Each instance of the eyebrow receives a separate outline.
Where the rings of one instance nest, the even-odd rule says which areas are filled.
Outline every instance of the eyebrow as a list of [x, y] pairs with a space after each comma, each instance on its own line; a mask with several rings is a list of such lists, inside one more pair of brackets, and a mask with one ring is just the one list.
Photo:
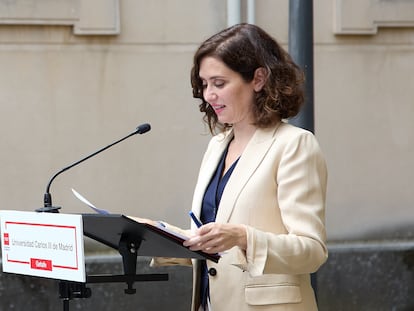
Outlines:
[[204, 80], [210, 80], [223, 79], [227, 79], [223, 76], [213, 76], [207, 79], [204, 78], [200, 76], [201, 79]]

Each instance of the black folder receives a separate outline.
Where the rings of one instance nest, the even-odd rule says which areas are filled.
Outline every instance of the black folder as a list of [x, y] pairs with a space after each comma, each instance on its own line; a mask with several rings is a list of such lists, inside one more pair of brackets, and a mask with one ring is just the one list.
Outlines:
[[84, 235], [115, 249], [118, 251], [121, 239], [127, 240], [136, 246], [138, 256], [159, 257], [189, 258], [200, 259], [208, 259], [218, 263], [220, 255], [216, 254], [210, 254], [199, 251], [192, 251], [182, 245], [186, 238], [166, 229], [148, 224], [138, 222], [124, 215], [112, 214], [105, 215], [99, 214], [82, 214]]

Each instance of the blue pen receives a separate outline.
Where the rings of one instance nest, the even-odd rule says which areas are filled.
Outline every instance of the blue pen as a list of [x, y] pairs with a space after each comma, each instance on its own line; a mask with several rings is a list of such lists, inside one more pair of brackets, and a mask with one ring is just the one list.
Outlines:
[[198, 228], [202, 226], [203, 225], [200, 220], [196, 217], [192, 211], [190, 211], [189, 214], [193, 221], [196, 225]]

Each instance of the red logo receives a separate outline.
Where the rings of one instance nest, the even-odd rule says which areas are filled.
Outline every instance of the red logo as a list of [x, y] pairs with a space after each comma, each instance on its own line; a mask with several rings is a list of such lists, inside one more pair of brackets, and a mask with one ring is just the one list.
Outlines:
[[9, 245], [9, 234], [8, 233], [4, 233], [4, 245]]
[[31, 258], [30, 260], [30, 264], [32, 269], [43, 270], [52, 271], [52, 262], [51, 260], [47, 260], [41, 259]]

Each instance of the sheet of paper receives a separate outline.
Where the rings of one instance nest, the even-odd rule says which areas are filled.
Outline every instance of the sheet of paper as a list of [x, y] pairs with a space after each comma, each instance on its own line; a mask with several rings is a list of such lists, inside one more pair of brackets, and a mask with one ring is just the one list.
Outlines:
[[141, 218], [133, 216], [125, 216], [135, 221], [140, 223], [144, 223], [157, 228], [169, 234], [179, 238], [183, 240], [187, 240], [189, 237], [180, 232], [177, 231], [167, 227], [160, 221], [149, 221], [146, 219]]
[[95, 206], [84, 197], [75, 190], [73, 188], [71, 189], [73, 193], [79, 200], [87, 205], [91, 208], [96, 212], [100, 214], [111, 214], [107, 211], [102, 209], [100, 209]]
[[165, 227], [161, 222], [158, 222], [157, 227], [165, 232], [166, 232], [177, 237], [183, 239], [181, 240], [185, 240], [189, 239], [189, 237], [182, 234], [182, 233], [174, 231], [169, 228]]

